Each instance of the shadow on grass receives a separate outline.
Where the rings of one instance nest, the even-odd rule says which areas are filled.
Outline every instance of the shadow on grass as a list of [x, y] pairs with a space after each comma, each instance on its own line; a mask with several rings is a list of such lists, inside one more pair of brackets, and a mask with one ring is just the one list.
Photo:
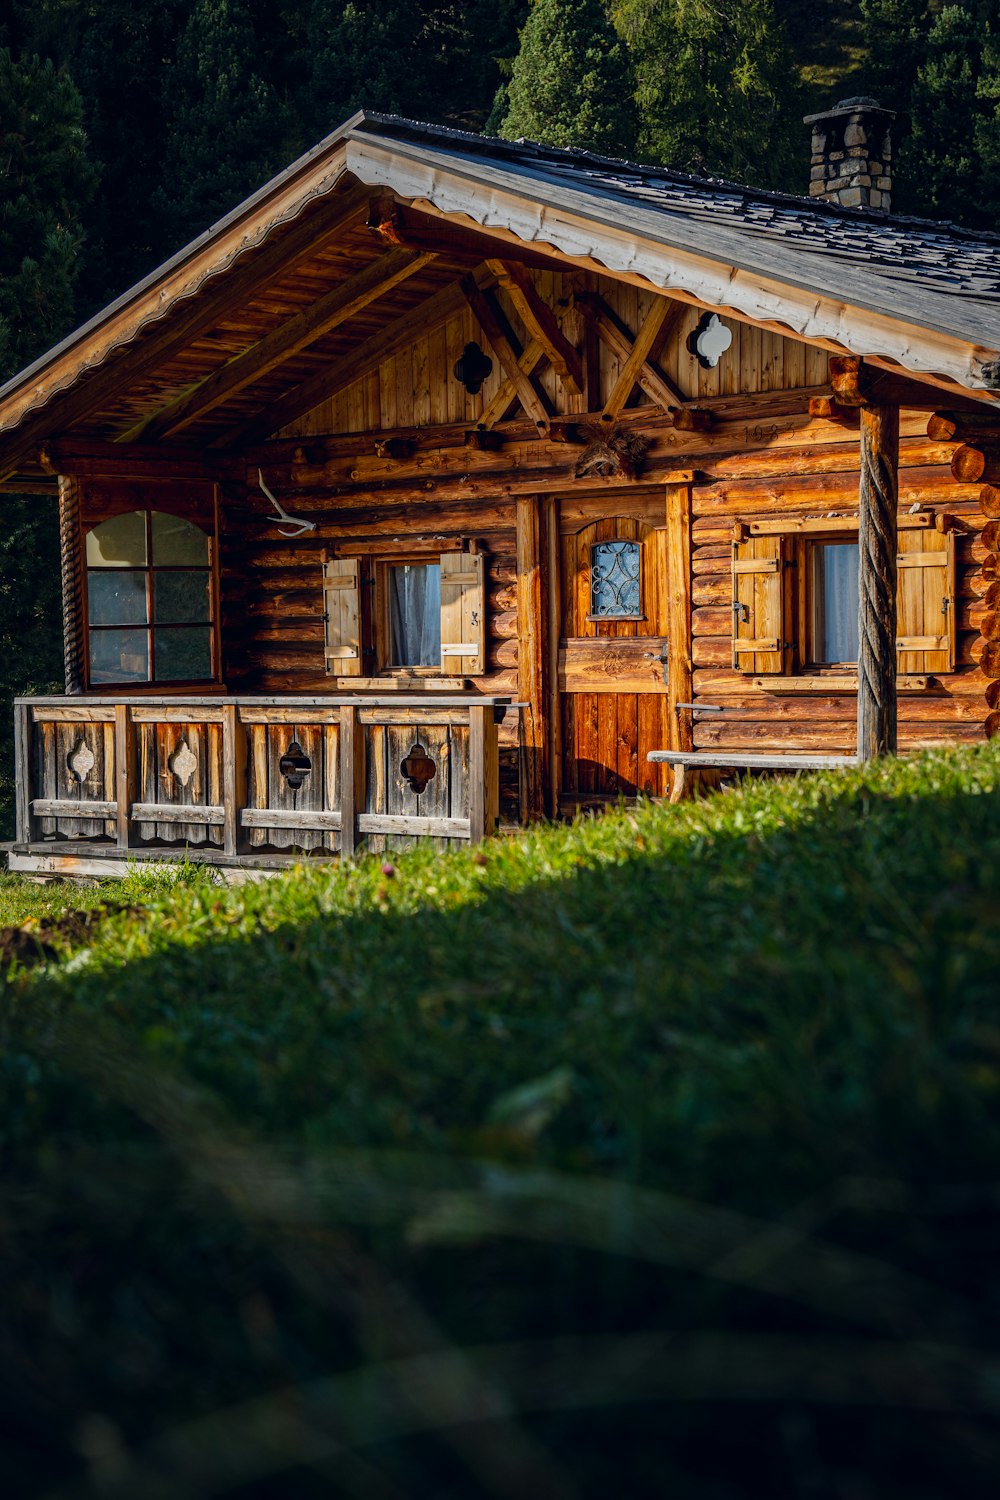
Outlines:
[[997, 1465], [997, 1309], [992, 1285], [1000, 1220], [996, 1175], [1000, 1060], [996, 981], [1000, 804], [995, 796], [884, 797], [866, 787], [776, 820], [766, 799], [746, 798], [724, 822], [678, 841], [644, 814], [574, 864], [568, 837], [550, 873], [514, 889], [501, 846], [474, 862], [402, 861], [392, 878], [358, 872], [366, 897], [348, 911], [318, 915], [308, 875], [295, 921], [267, 889], [233, 911], [244, 925], [223, 933], [227, 898], [201, 892], [189, 942], [115, 970], [25, 986], [6, 1016], [9, 1195], [2, 1268], [12, 1311], [3, 1330], [8, 1446], [25, 1495], [322, 1495], [815, 1497], [977, 1495]]

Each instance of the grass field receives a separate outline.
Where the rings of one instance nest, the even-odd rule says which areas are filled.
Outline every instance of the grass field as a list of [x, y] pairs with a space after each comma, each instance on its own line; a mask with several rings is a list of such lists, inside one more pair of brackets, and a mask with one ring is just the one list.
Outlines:
[[175, 882], [144, 876], [92, 891], [0, 881], [0, 921], [29, 932], [13, 943], [3, 1014], [4, 1298], [0, 1365], [6, 1462], [21, 1495], [311, 1497], [648, 1496], [927, 1500], [984, 1493], [999, 1469], [1000, 1347], [995, 1269], [1000, 1227], [1000, 745], [987, 745], [714, 796], [689, 806], [629, 809], [443, 857], [427, 849], [227, 891], [191, 868]]

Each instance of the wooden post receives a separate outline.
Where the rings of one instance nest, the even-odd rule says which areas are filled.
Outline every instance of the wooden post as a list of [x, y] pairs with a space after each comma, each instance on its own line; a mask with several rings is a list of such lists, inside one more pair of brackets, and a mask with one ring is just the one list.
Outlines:
[[861, 409], [859, 512], [859, 638], [857, 732], [857, 752], [862, 761], [897, 752], [896, 644], [897, 490], [899, 411], [896, 406], [868, 406]]
[[64, 649], [65, 690], [67, 694], [83, 693], [85, 685], [85, 647], [83, 617], [83, 573], [81, 551], [83, 545], [80, 521], [80, 482], [61, 473], [58, 477], [58, 503]]
[[134, 841], [133, 825], [130, 816], [132, 804], [135, 800], [136, 770], [135, 735], [130, 707], [119, 703], [115, 708], [115, 770], [117, 845], [120, 850], [128, 849]]
[[543, 603], [547, 612], [549, 761], [548, 772], [548, 806], [554, 818], [558, 815], [562, 783], [562, 734], [558, 663], [562, 610], [562, 595], [560, 569], [559, 501], [555, 495], [548, 495], [545, 504], [544, 539], [547, 557]]
[[224, 823], [223, 827], [224, 851], [227, 856], [235, 856], [239, 851], [240, 827], [240, 812], [246, 805], [247, 758], [246, 733], [235, 704], [223, 704], [222, 738]]
[[342, 858], [353, 858], [358, 842], [357, 817], [364, 799], [364, 732], [358, 721], [356, 704], [342, 704], [340, 710], [340, 811], [341, 817], [340, 840], [340, 853]]
[[540, 500], [533, 496], [518, 496], [516, 503], [516, 580], [518, 651], [518, 696], [529, 705], [521, 711], [520, 742], [523, 750], [519, 794], [519, 808], [522, 823], [545, 816], [549, 732], [547, 621], [544, 576], [548, 562]]
[[32, 780], [32, 724], [30, 707], [26, 704], [19, 704], [15, 710], [14, 768], [15, 780], [15, 836], [18, 844], [27, 845], [31, 844], [32, 827], [31, 802], [33, 789]]
[[[667, 484], [666, 498], [668, 611], [667, 740], [669, 749], [688, 750], [693, 747], [693, 721], [690, 710], [678, 711], [677, 704], [692, 702], [692, 665], [691, 642], [692, 619], [691, 548], [691, 483], [686, 481]], [[673, 790], [683, 783], [683, 767], [672, 769]]]
[[494, 832], [499, 810], [498, 743], [497, 727], [492, 706], [471, 705], [469, 711], [470, 718], [469, 799], [470, 843], [477, 843]]

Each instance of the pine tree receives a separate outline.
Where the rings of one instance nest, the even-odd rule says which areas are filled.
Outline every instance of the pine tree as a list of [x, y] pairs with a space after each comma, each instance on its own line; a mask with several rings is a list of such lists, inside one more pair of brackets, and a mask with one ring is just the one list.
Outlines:
[[634, 153], [636, 126], [627, 49], [616, 35], [599, 0], [536, 0], [520, 35], [520, 49], [514, 63], [508, 88], [508, 110], [498, 133], [506, 139], [525, 137], [560, 147], [579, 147], [610, 155], [627, 156]]
[[162, 222], [161, 242], [173, 249], [226, 213], [290, 159], [294, 152], [295, 133], [280, 95], [258, 68], [258, 40], [250, 0], [196, 0], [177, 47], [176, 60], [167, 77], [164, 95], [170, 102], [167, 148], [155, 204]]
[[976, 124], [975, 144], [979, 162], [979, 181], [977, 197], [977, 208], [982, 221], [989, 227], [996, 228], [1000, 218], [1000, 22], [988, 32], [983, 50], [982, 67], [978, 85], [979, 114]]
[[[80, 96], [69, 77], [50, 62], [33, 57], [14, 58], [8, 49], [0, 52], [0, 380], [6, 379], [72, 328], [74, 317], [74, 295], [82, 236], [81, 213], [94, 187], [95, 175], [88, 161]], [[0, 555], [0, 818], [8, 822], [11, 754], [11, 702], [15, 693], [57, 685], [62, 670], [57, 520], [55, 506], [37, 498], [4, 497]]]
[[797, 191], [803, 188], [801, 107], [791, 55], [772, 0], [618, 0], [613, 14], [617, 28], [628, 44], [635, 68], [640, 158], [695, 172]]
[[973, 222], [979, 191], [980, 164], [977, 153], [977, 123], [981, 107], [977, 91], [986, 36], [983, 25], [970, 8], [951, 4], [939, 13], [928, 32], [923, 62], [918, 67], [910, 99], [910, 135], [899, 151], [895, 207], [939, 218]]
[[893, 140], [898, 145], [908, 133], [912, 92], [925, 54], [927, 37], [932, 21], [929, 0], [861, 0], [861, 31], [866, 55], [863, 70], [863, 92], [872, 94], [883, 107], [896, 111], [897, 117], [893, 130]]

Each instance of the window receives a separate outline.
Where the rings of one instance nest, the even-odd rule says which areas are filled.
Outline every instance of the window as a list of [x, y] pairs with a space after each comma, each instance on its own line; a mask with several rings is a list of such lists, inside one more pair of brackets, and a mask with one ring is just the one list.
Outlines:
[[[733, 668], [743, 673], [774, 674], [815, 671], [821, 677], [827, 668], [855, 668], [858, 658], [859, 561], [856, 522], [817, 521], [800, 521], [796, 533], [784, 534], [768, 529], [732, 543]], [[899, 675], [952, 672], [955, 660], [955, 540], [953, 531], [942, 532], [927, 525], [927, 519], [900, 517], [898, 534], [896, 640]]]
[[591, 548], [590, 589], [590, 618], [594, 620], [637, 619], [642, 618], [641, 597], [641, 548], [639, 542], [628, 540], [612, 540], [595, 543]]
[[858, 544], [856, 539], [808, 543], [806, 564], [809, 571], [811, 618], [811, 648], [808, 654], [811, 663], [816, 665], [855, 664], [858, 658], [858, 591], [859, 565]]
[[156, 510], [121, 514], [93, 528], [86, 536], [87, 590], [90, 685], [211, 681], [216, 678], [209, 537], [189, 521]]
[[454, 550], [437, 555], [402, 556], [386, 559], [374, 556], [338, 557], [324, 563], [324, 575], [327, 672], [348, 678], [382, 674], [424, 676], [480, 676], [486, 671], [484, 560], [481, 554]]
[[439, 667], [441, 656], [441, 569], [439, 563], [404, 563], [385, 567], [388, 610], [388, 640], [387, 665], [391, 667]]

